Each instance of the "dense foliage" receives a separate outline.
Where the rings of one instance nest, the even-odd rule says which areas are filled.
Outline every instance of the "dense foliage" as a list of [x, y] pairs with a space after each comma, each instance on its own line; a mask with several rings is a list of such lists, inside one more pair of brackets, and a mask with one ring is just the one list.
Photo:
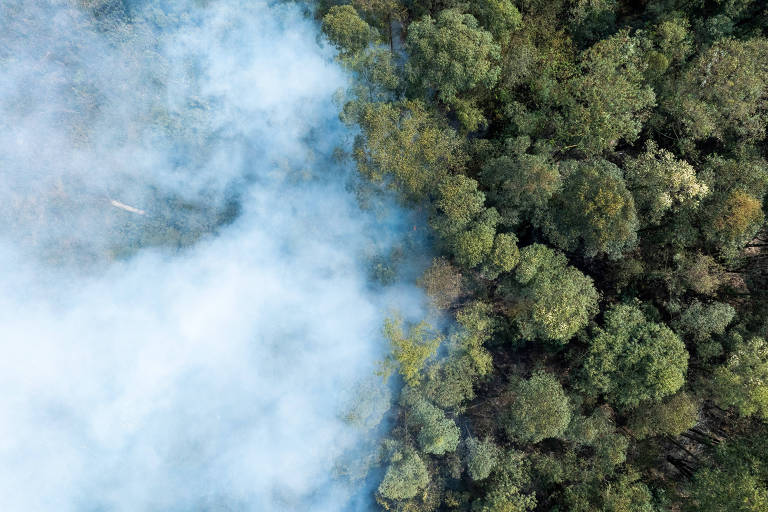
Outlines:
[[[400, 393], [384, 424], [389, 433], [369, 460], [380, 467], [376, 499], [383, 509], [410, 511], [768, 511], [768, 346], [765, 199], [768, 188], [768, 8], [761, 0], [474, 0], [320, 0], [315, 6], [325, 34], [354, 80], [343, 96], [341, 117], [358, 133], [350, 157], [358, 169], [360, 198], [389, 194], [425, 215], [422, 230], [439, 253], [418, 281], [432, 300], [432, 317], [412, 326], [396, 317], [383, 328], [393, 350], [381, 368]], [[421, 260], [405, 246], [396, 258]]]

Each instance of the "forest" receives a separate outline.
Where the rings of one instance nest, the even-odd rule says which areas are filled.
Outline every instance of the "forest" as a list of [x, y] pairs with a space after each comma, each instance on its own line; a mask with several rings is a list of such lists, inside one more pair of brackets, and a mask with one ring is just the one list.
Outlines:
[[768, 3], [760, 0], [0, 0], [0, 510], [11, 512], [360, 512], [768, 512]]
[[[424, 224], [413, 227], [431, 239], [436, 254], [419, 281], [434, 309], [419, 322], [391, 316], [382, 330], [392, 349], [378, 369], [399, 390], [374, 461], [374, 494], [380, 509], [394, 511], [749, 512], [768, 511], [768, 233], [764, 209], [768, 184], [768, 6], [760, 0], [351, 0], [318, 0], [311, 11], [353, 82], [337, 96], [341, 120], [357, 131], [353, 148], [339, 155], [357, 167], [356, 193], [363, 205], [381, 194], [394, 194], [402, 205], [424, 214]], [[377, 276], [385, 280], [419, 250], [405, 244], [377, 264]]]

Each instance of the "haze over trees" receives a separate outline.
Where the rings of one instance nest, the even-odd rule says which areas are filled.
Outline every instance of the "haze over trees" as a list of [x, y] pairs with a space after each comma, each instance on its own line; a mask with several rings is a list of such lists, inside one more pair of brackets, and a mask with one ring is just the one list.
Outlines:
[[[764, 203], [768, 186], [768, 7], [760, 0], [647, 1], [604, 0], [317, 1], [315, 14], [353, 80], [342, 96], [341, 116], [358, 134], [350, 158], [359, 171], [359, 189], [394, 195], [401, 203], [422, 212], [436, 254], [419, 281], [439, 315], [412, 326], [393, 320], [384, 328], [393, 350], [384, 365], [398, 378], [389, 381], [401, 394], [388, 416], [388, 434], [377, 455], [383, 476], [375, 496], [382, 509], [409, 511], [755, 511], [768, 509], [768, 440], [767, 249]], [[406, 251], [400, 258], [424, 256]]]

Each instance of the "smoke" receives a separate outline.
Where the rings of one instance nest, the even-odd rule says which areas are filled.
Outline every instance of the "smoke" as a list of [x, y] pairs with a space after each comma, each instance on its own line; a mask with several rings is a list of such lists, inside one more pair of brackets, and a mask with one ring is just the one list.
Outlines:
[[317, 41], [317, 27], [295, 6], [253, 0], [128, 3], [115, 0], [4, 0], [0, 6], [0, 245], [0, 509], [6, 511], [343, 510], [356, 488], [335, 477], [339, 457], [359, 449], [365, 433], [342, 419], [357, 384], [371, 374], [383, 351], [380, 326], [390, 307], [419, 313], [422, 297], [407, 284], [372, 285], [369, 260], [402, 244], [412, 221], [393, 205], [375, 214], [360, 211], [350, 190], [351, 170], [333, 159], [334, 147], [348, 144], [350, 135], [339, 123], [331, 97], [347, 79]]

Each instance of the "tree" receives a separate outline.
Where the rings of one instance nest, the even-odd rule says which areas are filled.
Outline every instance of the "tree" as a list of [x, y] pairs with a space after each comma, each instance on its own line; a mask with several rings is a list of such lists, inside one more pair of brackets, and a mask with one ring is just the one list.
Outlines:
[[472, 510], [476, 510], [480, 512], [527, 512], [533, 510], [538, 505], [534, 494], [523, 494], [522, 489], [530, 484], [529, 464], [525, 454], [512, 449], [501, 456], [491, 477], [485, 481], [487, 488], [486, 493], [482, 500], [474, 501]]
[[637, 239], [638, 221], [636, 216], [634, 200], [625, 185], [620, 169], [613, 164], [604, 160], [589, 160], [585, 161], [567, 161], [560, 164], [565, 178], [565, 184], [562, 190], [555, 194], [550, 202], [549, 210], [542, 226], [549, 239], [560, 248], [566, 250], [575, 250], [581, 244], [584, 255], [590, 258], [603, 253], [614, 259], [620, 258], [623, 252], [633, 247]]
[[431, 299], [434, 306], [439, 309], [448, 309], [457, 299], [461, 293], [461, 284], [462, 276], [458, 269], [444, 258], [435, 258], [420, 280], [420, 284]]
[[481, 214], [463, 231], [459, 233], [452, 238], [447, 240], [450, 245], [458, 263], [467, 268], [474, 268], [483, 263], [492, 253], [496, 236], [496, 228], [499, 222], [500, 218], [497, 212], [494, 208], [483, 209]]
[[460, 94], [482, 86], [490, 89], [497, 82], [500, 70], [497, 64], [500, 51], [491, 34], [479, 27], [477, 20], [471, 14], [462, 14], [458, 9], [447, 9], [440, 12], [436, 21], [428, 15], [409, 26], [406, 48], [409, 58], [406, 68], [406, 72], [411, 82], [422, 91], [435, 91], [439, 100], [450, 104], [454, 102]]
[[508, 44], [511, 33], [519, 27], [522, 21], [522, 16], [511, 0], [479, 0], [471, 3], [472, 13], [480, 22], [493, 36], [495, 40], [503, 45]]
[[699, 252], [691, 253], [681, 253], [677, 259], [679, 267], [676, 273], [676, 278], [680, 280], [684, 289], [689, 289], [697, 293], [710, 296], [714, 295], [722, 284], [725, 278], [725, 271], [721, 265], [717, 263], [713, 257]]
[[385, 320], [384, 331], [384, 336], [389, 341], [391, 352], [383, 362], [381, 372], [385, 376], [390, 376], [393, 370], [397, 369], [405, 381], [411, 387], [419, 384], [421, 377], [421, 370], [427, 360], [434, 355], [442, 341], [442, 337], [432, 332], [430, 326], [425, 322], [409, 327], [407, 334], [403, 330], [403, 323], [400, 317]]
[[541, 215], [553, 194], [561, 189], [562, 181], [559, 169], [548, 155], [537, 155], [524, 154], [516, 156], [505, 155], [488, 160], [483, 167], [481, 179], [489, 188], [488, 197], [498, 210], [505, 225], [514, 226], [525, 220], [530, 220]]
[[402, 103], [383, 103], [358, 105], [348, 111], [345, 119], [357, 121], [363, 134], [356, 138], [354, 156], [361, 174], [374, 182], [381, 182], [387, 180], [409, 200], [417, 202], [422, 201], [432, 193], [437, 183], [453, 169], [461, 169], [465, 160], [461, 142], [454, 131], [438, 122], [426, 109], [423, 103], [407, 101]]
[[579, 447], [591, 447], [591, 457], [588, 457], [582, 449], [579, 464], [583, 467], [583, 471], [591, 473], [594, 478], [598, 478], [612, 474], [615, 467], [625, 462], [628, 442], [626, 437], [616, 432], [616, 427], [608, 407], [599, 407], [589, 416], [574, 414], [568, 427], [563, 437]]
[[705, 237], [719, 248], [724, 256], [729, 257], [735, 256], [740, 249], [750, 240], [752, 239], [762, 225], [765, 219], [762, 207], [761, 201], [745, 191], [738, 189], [732, 192], [721, 202], [717, 203], [707, 212], [704, 230]]
[[474, 385], [478, 378], [488, 375], [493, 369], [491, 355], [484, 346], [494, 333], [497, 323], [490, 305], [479, 301], [475, 301], [463, 307], [455, 316], [459, 327], [452, 333], [448, 346], [449, 356], [431, 367], [428, 381], [426, 385], [426, 393], [433, 401], [442, 407], [459, 408], [465, 402], [474, 397]]
[[477, 509], [480, 512], [527, 512], [535, 509], [537, 502], [534, 494], [522, 494], [520, 488], [506, 480], [499, 480], [485, 496], [483, 502]]
[[378, 491], [381, 496], [387, 499], [394, 500], [400, 500], [413, 498], [417, 493], [428, 485], [429, 481], [429, 475], [424, 463], [415, 451], [411, 450], [406, 450], [404, 454], [397, 454], [395, 458], [389, 466], [382, 481], [378, 487]]
[[698, 180], [694, 168], [684, 160], [677, 160], [672, 153], [658, 148], [653, 141], [646, 144], [645, 152], [636, 158], [629, 159], [625, 166], [625, 177], [628, 187], [634, 198], [639, 219], [646, 225], [658, 225], [666, 213], [673, 213], [684, 207], [695, 208], [701, 199], [709, 193], [708, 186]]
[[483, 345], [491, 338], [497, 327], [497, 321], [489, 304], [479, 301], [475, 301], [463, 307], [456, 315], [456, 319], [461, 328], [454, 338], [458, 345], [471, 360], [477, 373], [481, 376], [485, 376], [493, 370], [491, 356]]
[[413, 391], [408, 390], [403, 396], [403, 403], [411, 410], [407, 421], [419, 430], [417, 438], [420, 449], [425, 453], [439, 455], [455, 451], [459, 441], [460, 433], [458, 428], [453, 420], [446, 417], [444, 412]]
[[736, 512], [762, 512], [768, 509], [768, 493], [762, 481], [745, 471], [736, 472], [715, 468], [705, 468], [696, 472], [691, 492], [691, 504], [686, 510], [693, 512], [719, 512], [723, 511]]
[[631, 415], [629, 421], [629, 427], [637, 438], [641, 439], [651, 436], [658, 436], [662, 435], [675, 436], [693, 427], [698, 423], [699, 413], [699, 404], [695, 399], [686, 393], [680, 392], [658, 403], [648, 404], [648, 407], [640, 406]]
[[678, 333], [689, 338], [698, 343], [709, 340], [712, 335], [722, 335], [727, 327], [735, 317], [736, 313], [735, 309], [730, 305], [718, 302], [714, 302], [707, 304], [694, 300], [683, 312], [680, 316], [672, 325]]
[[516, 266], [519, 261], [519, 250], [517, 244], [518, 238], [512, 233], [498, 233], [495, 237], [492, 251], [490, 257], [490, 261], [492, 268], [501, 272], [509, 272]]
[[662, 102], [663, 107], [680, 123], [683, 134], [693, 140], [712, 138], [727, 142], [749, 142], [764, 138], [767, 119], [766, 100], [768, 96], [768, 40], [761, 38], [753, 38], [745, 41], [726, 39], [718, 41], [698, 56]]
[[521, 249], [519, 262], [515, 272], [515, 279], [519, 284], [512, 309], [514, 319], [525, 339], [542, 339], [563, 345], [596, 314], [598, 294], [591, 279], [576, 269], [567, 265], [567, 260], [564, 255], [540, 244], [535, 244]]
[[579, 73], [564, 84], [560, 100], [564, 114], [555, 124], [556, 138], [562, 145], [574, 145], [590, 155], [598, 155], [615, 147], [621, 138], [631, 143], [635, 141], [655, 102], [654, 91], [644, 83], [645, 61], [641, 42], [635, 37], [629, 37], [629, 31], [625, 30], [598, 42], [582, 54]]
[[636, 407], [643, 401], [657, 401], [677, 391], [685, 382], [688, 360], [688, 354], [683, 343], [677, 335], [665, 325], [648, 320], [638, 304], [619, 304], [610, 307], [605, 314], [604, 327], [595, 329], [583, 364], [584, 388], [588, 393], [605, 395], [609, 401], [624, 409]]
[[524, 442], [538, 443], [544, 439], [561, 436], [565, 431], [571, 419], [571, 407], [568, 399], [561, 385], [552, 374], [541, 372], [536, 372], [527, 380], [521, 380], [513, 384], [510, 389], [512, 401], [504, 415], [503, 423], [506, 431], [511, 438]]
[[485, 211], [485, 194], [478, 190], [478, 183], [473, 179], [461, 174], [445, 177], [437, 186], [437, 199], [435, 203], [440, 215], [432, 220], [433, 227], [445, 238], [450, 238], [466, 230], [470, 223]]
[[569, 512], [591, 512], [595, 511], [608, 512], [655, 512], [655, 508], [652, 503], [652, 496], [647, 486], [639, 481], [640, 475], [634, 472], [619, 475], [615, 480], [607, 482], [600, 481], [571, 486], [566, 489], [565, 496], [565, 503]]
[[377, 36], [376, 32], [360, 17], [354, 7], [350, 5], [332, 6], [322, 20], [322, 30], [328, 39], [343, 55], [356, 53], [367, 47]]
[[768, 509], [768, 489], [766, 485], [768, 478], [768, 438], [764, 427], [759, 427], [749, 435], [731, 440], [718, 446], [715, 451], [713, 464], [699, 469], [695, 474], [689, 488], [689, 498], [686, 503], [685, 512], [717, 512], [721, 511], [748, 512], [764, 511]]
[[716, 154], [710, 156], [705, 160], [701, 174], [712, 192], [702, 205], [700, 218], [704, 237], [726, 260], [737, 256], [745, 244], [751, 240], [762, 225], [764, 220], [761, 202], [768, 187], [768, 165], [763, 158], [752, 149], [746, 146], [741, 146], [728, 158]]
[[393, 45], [392, 24], [395, 20], [402, 20], [405, 16], [405, 9], [399, 1], [395, 0], [353, 0], [353, 5], [358, 11], [363, 13], [376, 25], [380, 32], [387, 34], [391, 51], [394, 50], [392, 46]]
[[487, 438], [482, 441], [471, 436], [466, 442], [467, 454], [467, 470], [471, 480], [478, 481], [486, 479], [497, 465], [501, 454], [501, 450], [491, 439]]
[[720, 405], [727, 407], [735, 407], [742, 416], [755, 416], [764, 420], [768, 420], [768, 345], [763, 338], [754, 337], [747, 342], [739, 342], [729, 357], [726, 364], [716, 369], [712, 382], [715, 398]]

